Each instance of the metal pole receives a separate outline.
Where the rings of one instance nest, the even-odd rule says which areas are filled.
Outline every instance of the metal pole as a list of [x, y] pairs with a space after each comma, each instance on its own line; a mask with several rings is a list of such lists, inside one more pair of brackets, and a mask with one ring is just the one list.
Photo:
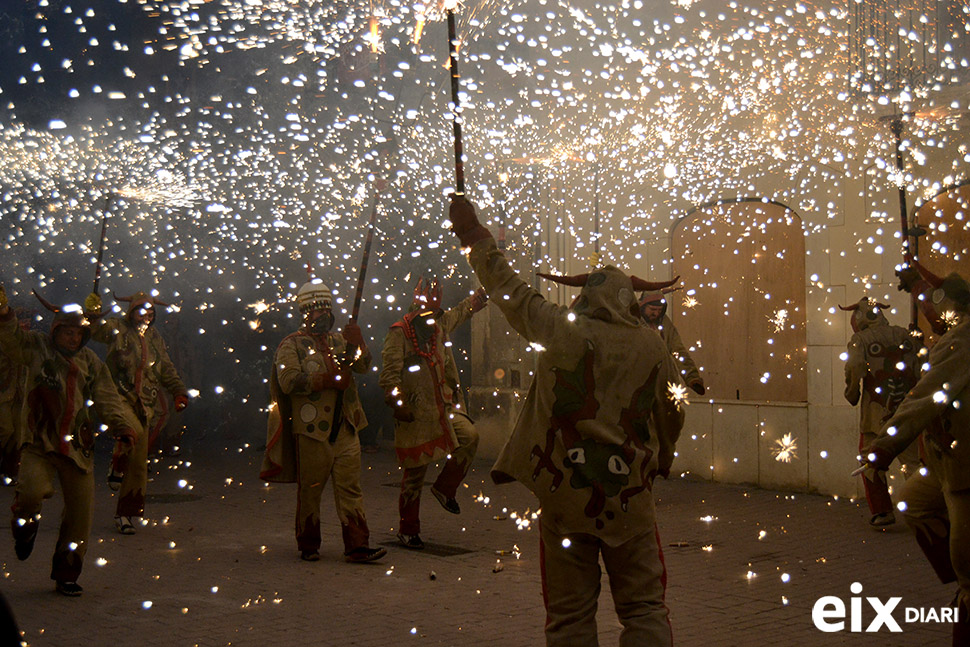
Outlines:
[[[904, 256], [910, 252], [915, 259], [915, 250], [911, 249], [909, 220], [904, 178], [904, 163], [901, 148], [901, 141], [902, 131], [904, 126], [902, 116], [898, 116], [890, 122], [890, 127], [895, 139], [895, 161], [897, 172], [898, 193], [900, 213], [900, 224]], [[916, 330], [918, 321], [918, 306], [916, 300], [912, 297], [910, 307], [910, 330]]]
[[374, 195], [374, 202], [369, 222], [369, 227], [365, 242], [358, 278], [352, 313], [350, 319], [355, 322], [357, 321], [361, 304], [365, 278], [369, 260], [376, 220], [379, 197], [379, 193]]
[[458, 44], [454, 10], [448, 8], [447, 15], [451, 80], [451, 91], [453, 108], [454, 147], [455, 157], [456, 195], [464, 195], [465, 191], [464, 183], [463, 150], [461, 128], [461, 109], [459, 95], [459, 87], [460, 79], [458, 67]]
[[102, 222], [99, 246], [97, 256], [96, 269], [92, 293], [98, 294], [99, 285], [103, 266], [103, 256], [106, 239], [106, 232], [109, 209], [111, 202], [114, 197], [113, 193], [109, 192], [105, 199], [102, 211]]

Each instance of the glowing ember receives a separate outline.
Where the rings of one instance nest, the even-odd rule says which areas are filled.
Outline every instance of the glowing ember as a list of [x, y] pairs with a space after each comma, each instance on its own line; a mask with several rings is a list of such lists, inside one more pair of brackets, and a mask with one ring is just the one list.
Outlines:
[[796, 439], [792, 437], [792, 433], [787, 433], [780, 439], [775, 440], [775, 446], [771, 448], [771, 452], [776, 461], [788, 463], [797, 457], [797, 446]]

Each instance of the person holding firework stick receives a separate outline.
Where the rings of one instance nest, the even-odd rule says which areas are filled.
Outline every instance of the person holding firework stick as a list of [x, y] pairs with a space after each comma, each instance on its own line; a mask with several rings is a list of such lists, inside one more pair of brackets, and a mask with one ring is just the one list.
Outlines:
[[926, 357], [923, 373], [898, 405], [891, 417], [883, 422], [875, 438], [861, 453], [862, 466], [852, 474], [886, 471], [893, 460], [917, 439], [921, 439], [925, 467], [903, 483], [899, 507], [932, 568], [943, 583], [957, 582], [958, 590], [951, 606], [959, 608], [953, 628], [953, 645], [970, 645], [970, 370], [970, 282], [955, 272], [941, 278], [907, 255], [907, 264], [899, 271], [900, 289], [910, 293], [940, 336]]
[[[854, 333], [847, 346], [847, 358], [844, 370], [845, 384], [844, 398], [853, 406], [858, 404], [860, 409], [859, 450], [866, 448], [877, 438], [884, 422], [890, 418], [905, 396], [918, 381], [921, 352], [925, 354], [921, 340], [900, 326], [890, 325], [882, 311], [889, 306], [863, 296], [857, 303], [839, 308], [851, 313], [850, 325]], [[870, 512], [870, 525], [879, 528], [896, 523], [886, 472], [872, 470], [863, 475], [863, 485]], [[919, 468], [918, 443], [913, 443], [896, 457], [907, 480], [915, 475]]]
[[164, 341], [154, 326], [157, 307], [168, 307], [165, 303], [145, 292], [139, 292], [127, 297], [114, 296], [116, 301], [129, 303], [125, 317], [102, 318], [100, 297], [94, 292], [85, 300], [85, 313], [91, 323], [91, 339], [107, 346], [106, 362], [119, 392], [147, 431], [131, 446], [116, 442], [108, 477], [109, 488], [119, 491], [115, 519], [116, 529], [122, 534], [135, 534], [135, 525], [143, 517], [148, 475], [148, 449], [158, 428], [159, 399], [165, 397], [163, 391], [172, 395], [176, 411], [181, 411], [189, 404], [188, 393], [170, 358]]
[[443, 458], [448, 459], [430, 490], [445, 510], [454, 514], [460, 514], [460, 506], [456, 498], [457, 489], [467, 474], [477, 449], [479, 438], [462, 397], [458, 372], [448, 335], [486, 305], [487, 297], [481, 289], [446, 312], [441, 309], [441, 289], [437, 281], [425, 281], [422, 277], [417, 284], [409, 311], [402, 319], [392, 325], [385, 338], [379, 382], [385, 393], [385, 402], [391, 407], [395, 420], [395, 449], [403, 473], [399, 503], [400, 522], [397, 539], [407, 548], [421, 549], [419, 508], [424, 479], [430, 464]]
[[514, 329], [528, 341], [541, 345], [534, 381], [510, 437], [490, 473], [494, 483], [521, 482], [537, 496], [541, 505], [540, 544], [546, 617], [546, 646], [597, 645], [596, 609], [600, 590], [600, 557], [605, 564], [618, 618], [623, 627], [619, 643], [623, 647], [638, 645], [669, 646], [672, 640], [664, 598], [666, 575], [657, 531], [652, 490], [655, 477], [669, 475], [684, 417], [674, 393], [683, 387], [673, 359], [660, 337], [641, 322], [636, 290], [660, 290], [674, 282], [648, 283], [609, 265], [577, 277], [546, 277], [582, 290], [571, 307], [552, 304], [513, 271], [488, 230], [479, 223], [474, 206], [462, 196], [453, 196], [449, 214], [452, 227], [463, 248], [470, 248], [469, 260], [479, 280]]
[[690, 354], [678, 331], [667, 314], [668, 301], [665, 296], [675, 289], [669, 289], [646, 292], [641, 295], [639, 306], [642, 320], [651, 328], [657, 331], [665, 343], [668, 350], [673, 356], [685, 383], [698, 395], [704, 395], [706, 391], [705, 385], [695, 361]]
[[303, 319], [300, 329], [283, 340], [275, 353], [270, 382], [271, 399], [267, 443], [260, 478], [268, 482], [297, 483], [296, 538], [301, 560], [312, 562], [320, 560], [320, 503], [323, 490], [330, 479], [333, 483], [335, 505], [341, 525], [346, 561], [359, 563], [377, 560], [386, 555], [386, 548], [369, 548], [369, 530], [364, 512], [362, 488], [360, 484], [361, 454], [358, 432], [368, 424], [352, 373], [365, 373], [372, 360], [358, 325], [352, 318], [340, 334], [333, 333], [332, 293], [320, 279], [311, 279], [298, 290], [296, 301]]
[[118, 392], [107, 367], [85, 344], [90, 337], [90, 328], [79, 304], [57, 307], [37, 296], [43, 305], [54, 313], [50, 334], [23, 330], [8, 305], [4, 289], [0, 284], [0, 349], [18, 363], [27, 366], [27, 417], [19, 478], [13, 507], [12, 529], [17, 557], [24, 561], [31, 554], [37, 533], [43, 501], [54, 494], [54, 478], [58, 479], [64, 499], [64, 507], [59, 534], [52, 562], [51, 579], [55, 580], [57, 592], [69, 596], [78, 596], [84, 591], [78, 583], [92, 525], [94, 497], [93, 454], [95, 431], [92, 409], [117, 438], [128, 445], [134, 445], [146, 432]]

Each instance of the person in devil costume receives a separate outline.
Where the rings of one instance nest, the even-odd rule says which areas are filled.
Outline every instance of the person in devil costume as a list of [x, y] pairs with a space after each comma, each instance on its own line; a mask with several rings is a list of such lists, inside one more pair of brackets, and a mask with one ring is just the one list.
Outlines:
[[[909, 390], [917, 383], [922, 345], [921, 340], [900, 326], [890, 325], [882, 311], [889, 306], [864, 297], [851, 306], [839, 306], [841, 310], [851, 312], [851, 326], [854, 333], [848, 344], [848, 353], [845, 368], [845, 398], [852, 405], [860, 404], [860, 451], [872, 444], [883, 425], [892, 415]], [[863, 483], [871, 516], [870, 524], [877, 528], [896, 523], [885, 471], [863, 473]], [[913, 443], [897, 456], [905, 478], [911, 477], [919, 468], [919, 457], [917, 443]]]
[[647, 325], [658, 332], [665, 343], [668, 350], [674, 357], [684, 381], [689, 387], [699, 395], [704, 395], [706, 388], [702, 377], [696, 364], [682, 340], [678, 331], [667, 314], [667, 301], [665, 295], [673, 290], [655, 290], [645, 292], [641, 295], [640, 304], [640, 313], [643, 320]]
[[52, 562], [51, 577], [60, 593], [69, 596], [79, 596], [84, 591], [77, 581], [81, 572], [92, 524], [94, 495], [93, 456], [95, 426], [91, 408], [116, 437], [132, 445], [145, 431], [118, 392], [108, 369], [92, 350], [84, 347], [90, 336], [90, 329], [79, 305], [56, 307], [35, 294], [44, 306], [55, 314], [49, 334], [23, 330], [7, 304], [5, 291], [0, 285], [0, 349], [16, 362], [27, 367], [26, 421], [19, 477], [12, 509], [12, 526], [17, 557], [23, 561], [31, 555], [37, 534], [43, 501], [54, 495], [54, 479], [58, 479], [64, 500], [60, 529]]
[[446, 312], [441, 310], [441, 289], [437, 281], [425, 281], [422, 277], [417, 284], [409, 311], [401, 320], [393, 324], [385, 337], [379, 383], [385, 393], [385, 401], [392, 409], [395, 420], [395, 449], [403, 474], [399, 502], [400, 522], [397, 539], [407, 548], [422, 549], [424, 544], [420, 536], [419, 508], [424, 479], [430, 464], [447, 456], [447, 460], [431, 489], [431, 493], [447, 512], [460, 514], [460, 506], [456, 498], [457, 490], [471, 466], [479, 440], [473, 421], [468, 417], [448, 334], [485, 306], [487, 299], [482, 289]]
[[147, 431], [133, 445], [117, 442], [115, 446], [108, 476], [109, 488], [119, 491], [114, 521], [117, 531], [127, 535], [135, 533], [137, 523], [143, 517], [148, 478], [148, 450], [159, 430], [159, 400], [165, 397], [164, 390], [173, 396], [176, 411], [182, 411], [188, 404], [188, 393], [169, 356], [164, 340], [154, 327], [156, 308], [169, 305], [144, 292], [138, 292], [131, 296], [121, 297], [114, 295], [116, 301], [129, 304], [125, 317], [102, 318], [100, 297], [92, 292], [85, 301], [85, 310], [91, 324], [91, 338], [107, 346], [106, 362], [118, 390]]
[[656, 523], [652, 489], [656, 475], [668, 477], [684, 417], [679, 405], [684, 387], [672, 357], [661, 338], [641, 322], [635, 291], [660, 289], [674, 282], [649, 283], [608, 265], [578, 277], [539, 275], [582, 290], [570, 308], [550, 303], [513, 271], [489, 231], [478, 222], [474, 206], [462, 196], [451, 199], [450, 220], [463, 247], [470, 248], [469, 262], [490, 297], [520, 336], [545, 348], [538, 354], [535, 376], [515, 426], [490, 473], [494, 483], [521, 482], [537, 496], [542, 509], [540, 524], [540, 556], [546, 614], [545, 636], [548, 647], [598, 645], [596, 615], [601, 580], [600, 557], [606, 568], [618, 618], [622, 626], [620, 647], [671, 645], [672, 637], [664, 599], [666, 576]]
[[886, 470], [893, 459], [921, 435], [925, 467], [903, 484], [899, 507], [907, 523], [914, 531], [919, 545], [942, 582], [957, 582], [959, 588], [952, 606], [959, 608], [958, 619], [953, 628], [953, 646], [970, 646], [970, 369], [970, 283], [956, 272], [941, 278], [909, 257], [908, 265], [898, 272], [901, 280], [900, 288], [911, 293], [940, 337], [929, 352], [919, 381], [906, 395], [891, 418], [884, 423], [877, 438], [865, 449], [862, 457], [864, 464], [857, 472], [870, 469]]
[[[0, 348], [0, 477], [3, 485], [16, 485], [24, 434], [24, 429], [26, 411], [25, 404], [25, 392], [27, 367], [16, 362]], [[17, 309], [15, 313], [22, 328], [26, 333], [30, 328], [31, 314], [24, 309]]]
[[268, 482], [297, 483], [296, 540], [302, 561], [314, 562], [320, 559], [320, 509], [322, 492], [328, 481], [332, 480], [336, 510], [341, 524], [345, 560], [358, 563], [374, 561], [386, 555], [386, 548], [369, 548], [369, 531], [364, 510], [360, 480], [361, 452], [358, 432], [368, 424], [352, 373], [365, 373], [372, 360], [358, 325], [351, 319], [340, 334], [333, 334], [332, 293], [319, 279], [312, 279], [299, 289], [296, 299], [303, 321], [300, 329], [283, 340], [275, 353], [270, 382], [271, 399], [267, 443], [260, 478]]

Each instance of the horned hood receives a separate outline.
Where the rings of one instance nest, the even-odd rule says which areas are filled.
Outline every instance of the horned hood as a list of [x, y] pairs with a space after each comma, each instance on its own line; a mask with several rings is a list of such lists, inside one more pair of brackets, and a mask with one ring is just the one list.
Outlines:
[[863, 297], [857, 303], [850, 306], [838, 306], [844, 311], [851, 311], [852, 313], [850, 321], [853, 332], [859, 332], [870, 327], [888, 325], [890, 324], [882, 312], [883, 309], [891, 307], [889, 305], [880, 303], [868, 297]]
[[636, 326], [640, 324], [639, 304], [636, 297], [636, 290], [656, 290], [672, 285], [679, 277], [667, 282], [648, 282], [633, 276], [629, 276], [614, 266], [608, 265], [587, 274], [576, 276], [557, 276], [545, 274], [538, 274], [542, 277], [563, 284], [582, 287], [580, 294], [571, 306], [571, 310], [580, 316], [585, 316], [607, 322]]

